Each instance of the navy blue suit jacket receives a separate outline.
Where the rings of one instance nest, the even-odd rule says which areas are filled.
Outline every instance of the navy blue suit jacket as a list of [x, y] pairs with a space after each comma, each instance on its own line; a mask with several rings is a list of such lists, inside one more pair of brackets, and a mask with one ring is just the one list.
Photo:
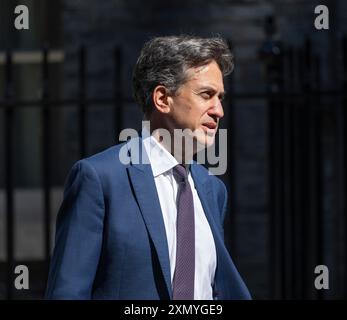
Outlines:
[[[151, 166], [134, 160], [134, 147], [142, 148], [141, 138], [135, 138], [124, 144], [117, 145], [89, 158], [78, 161], [71, 170], [65, 186], [64, 199], [57, 217], [55, 247], [51, 261], [46, 293], [47, 299], [172, 299], [172, 294], [169, 256], [165, 228]], [[250, 299], [250, 295], [234, 264], [224, 244], [223, 233], [223, 222], [227, 207], [227, 193], [224, 184], [216, 177], [208, 174], [207, 170], [201, 165], [194, 163], [191, 167], [191, 173], [214, 238], [217, 258], [214, 288], [214, 299]], [[119, 153], [125, 150], [129, 159], [129, 164], [124, 165], [119, 158]]]

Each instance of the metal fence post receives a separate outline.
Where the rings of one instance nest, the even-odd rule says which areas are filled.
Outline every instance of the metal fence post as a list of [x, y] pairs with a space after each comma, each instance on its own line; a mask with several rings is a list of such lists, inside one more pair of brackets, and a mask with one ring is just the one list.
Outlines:
[[114, 98], [114, 124], [116, 139], [115, 139], [118, 144], [119, 140], [119, 135], [121, 131], [122, 127], [123, 119], [123, 97], [122, 92], [123, 94], [122, 77], [122, 53], [120, 47], [115, 47], [114, 50], [114, 94], [113, 92]]
[[84, 46], [81, 46], [79, 52], [79, 95], [78, 110], [79, 132], [79, 137], [80, 157], [83, 158], [86, 156], [87, 149], [86, 134], [86, 124], [87, 120], [86, 105], [86, 59], [87, 61], [86, 54], [86, 50]]
[[7, 230], [6, 235], [7, 235], [6, 244], [7, 266], [7, 299], [12, 299], [13, 293], [13, 278], [15, 240], [14, 215], [14, 172], [13, 168], [14, 152], [14, 100], [14, 89], [12, 57], [11, 51], [7, 51], [6, 54], [5, 79], [5, 130], [5, 178], [6, 200], [6, 226]]
[[46, 271], [48, 271], [48, 266], [50, 257], [51, 241], [50, 223], [51, 211], [51, 149], [50, 145], [51, 141], [51, 114], [49, 98], [49, 76], [48, 53], [47, 47], [44, 48], [42, 52], [43, 56], [42, 65], [42, 95], [41, 99], [42, 117], [42, 160], [43, 162], [42, 167], [43, 181], [44, 203], [44, 251], [45, 263]]
[[266, 79], [266, 87], [268, 102], [268, 122], [269, 128], [268, 135], [269, 143], [268, 156], [269, 170], [268, 174], [269, 190], [269, 251], [269, 270], [271, 292], [270, 297], [277, 299], [281, 299], [285, 295], [284, 288], [284, 278], [285, 258], [283, 250], [284, 242], [283, 236], [284, 232], [283, 217], [282, 218], [283, 206], [283, 186], [282, 182], [283, 168], [283, 134], [282, 129], [283, 109], [280, 103], [279, 94], [283, 89], [283, 77], [282, 50], [280, 42], [273, 40], [273, 36], [276, 29], [275, 21], [273, 17], [268, 17], [265, 26], [265, 31], [268, 38], [263, 44], [260, 50], [260, 57], [263, 61], [265, 65]]

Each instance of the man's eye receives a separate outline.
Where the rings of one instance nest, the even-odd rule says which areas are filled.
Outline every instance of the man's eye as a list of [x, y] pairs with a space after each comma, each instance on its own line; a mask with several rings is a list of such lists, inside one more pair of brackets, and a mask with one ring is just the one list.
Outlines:
[[207, 92], [202, 92], [204, 93], [201, 93], [202, 98], [207, 99], [208, 99], [212, 96]]

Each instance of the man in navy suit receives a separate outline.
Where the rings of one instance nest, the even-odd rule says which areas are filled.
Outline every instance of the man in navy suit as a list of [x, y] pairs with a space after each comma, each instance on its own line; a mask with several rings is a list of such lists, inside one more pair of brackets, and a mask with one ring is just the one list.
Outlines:
[[[143, 129], [141, 137], [133, 138], [122, 144], [114, 146], [98, 154], [79, 161], [73, 166], [66, 183], [63, 201], [57, 219], [55, 247], [51, 262], [46, 294], [47, 299], [207, 299], [250, 299], [250, 295], [225, 246], [223, 236], [223, 223], [227, 208], [227, 191], [221, 180], [211, 174], [201, 165], [191, 160], [196, 152], [213, 144], [219, 121], [223, 116], [222, 99], [224, 95], [223, 77], [232, 71], [233, 63], [232, 56], [224, 40], [217, 38], [199, 38], [185, 35], [154, 38], [145, 44], [138, 59], [133, 76], [134, 95], [144, 114], [147, 124]], [[180, 130], [186, 134], [182, 135], [175, 134]]]

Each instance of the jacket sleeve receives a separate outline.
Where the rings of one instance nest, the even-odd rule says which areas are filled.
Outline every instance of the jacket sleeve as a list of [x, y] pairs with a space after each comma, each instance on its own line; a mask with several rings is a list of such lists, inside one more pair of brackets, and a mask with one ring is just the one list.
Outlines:
[[222, 189], [221, 194], [222, 194], [221, 199], [221, 203], [223, 203], [222, 209], [221, 212], [221, 220], [222, 226], [223, 228], [225, 218], [228, 208], [228, 193], [227, 189], [225, 185], [222, 181], [220, 181], [221, 189]]
[[213, 187], [212, 188], [213, 198], [211, 198], [214, 204], [216, 214], [215, 219], [216, 222], [223, 237], [224, 237], [224, 221], [227, 213], [228, 207], [228, 194], [227, 189], [223, 181], [217, 177], [213, 176], [211, 177], [212, 181], [211, 182]]
[[75, 164], [71, 170], [65, 186], [64, 198], [57, 217], [55, 241], [55, 247], [51, 261], [45, 297], [47, 299], [91, 299], [94, 279], [96, 273], [101, 251], [103, 235], [104, 205], [102, 187], [98, 176], [93, 166], [86, 160], [81, 160]]

